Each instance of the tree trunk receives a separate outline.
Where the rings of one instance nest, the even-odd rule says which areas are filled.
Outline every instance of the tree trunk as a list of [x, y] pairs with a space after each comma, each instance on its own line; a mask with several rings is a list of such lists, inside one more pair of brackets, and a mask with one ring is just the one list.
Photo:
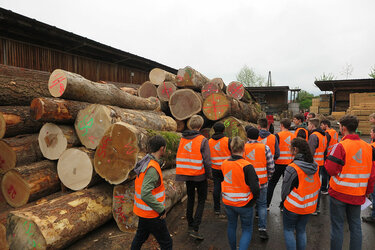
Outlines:
[[[122, 232], [133, 231], [137, 229], [138, 217], [133, 213], [134, 191], [134, 181], [123, 184], [115, 186], [113, 192], [113, 204], [112, 202], [113, 211], [112, 209], [113, 216], [119, 228]], [[163, 178], [165, 187], [166, 199], [165, 203], [167, 212], [176, 204], [186, 195], [186, 187], [184, 182], [179, 182], [175, 181], [175, 169], [171, 169], [163, 171]]]
[[7, 234], [7, 239], [11, 249], [60, 249], [75, 241], [106, 222], [112, 218], [112, 187], [108, 185], [100, 185], [93, 188], [72, 193], [42, 204], [33, 206], [10, 212], [8, 217]]
[[228, 97], [223, 94], [213, 94], [205, 99], [203, 103], [203, 112], [206, 117], [211, 120], [216, 121], [228, 116], [233, 116], [241, 120], [252, 122], [257, 122], [257, 121], [261, 114], [261, 112], [258, 108], [258, 106], [255, 102], [254, 104], [241, 102], [233, 98]]
[[136, 90], [140, 87], [140, 84], [128, 83], [124, 83], [108, 81], [99, 81], [99, 83], [106, 84], [112, 84], [121, 89], [122, 88], [124, 87], [127, 88], [137, 89]]
[[30, 102], [35, 98], [43, 96], [50, 96], [47, 85], [50, 74], [51, 73], [47, 72], [39, 71], [16, 67], [8, 66], [0, 64], [0, 101], [1, 105], [30, 105]]
[[201, 98], [197, 93], [192, 90], [188, 89], [180, 89], [173, 93], [170, 98], [169, 105], [172, 114], [175, 119], [179, 120], [183, 120], [187, 119], [196, 114], [200, 112], [202, 108], [202, 102]]
[[48, 86], [50, 92], [52, 96], [68, 99], [93, 103], [105, 104], [110, 105], [114, 105], [125, 108], [129, 108], [145, 110], [156, 110], [160, 109], [160, 101], [156, 98], [143, 98], [135, 96], [119, 90], [117, 87], [111, 84], [102, 84], [90, 81], [77, 74], [59, 69], [56, 69], [51, 75], [49, 79]]
[[15, 137], [3, 139], [0, 142], [0, 174], [3, 174], [10, 169], [15, 168], [13, 167], [32, 163], [43, 159], [42, 153], [40, 150], [38, 140], [38, 134], [34, 134], [30, 135], [20, 135]]
[[224, 90], [225, 88], [225, 84], [222, 78], [214, 78], [210, 80], [209, 83], [213, 83], [218, 85], [220, 89], [220, 90]]
[[137, 96], [138, 96], [138, 90], [133, 88], [125, 87], [121, 87], [120, 89], [125, 92], [132, 95]]
[[84, 102], [73, 101], [56, 98], [50, 98], [43, 97], [32, 100], [30, 107], [31, 111], [31, 115], [33, 119], [39, 121], [44, 122], [48, 122], [66, 124], [74, 124], [77, 115], [80, 110], [85, 108], [90, 105], [90, 103]]
[[65, 150], [59, 159], [57, 165], [57, 171], [59, 178], [63, 184], [63, 185], [72, 190], [81, 190], [87, 187], [99, 183], [100, 179], [94, 171], [93, 168], [93, 163], [95, 151], [82, 147], [78, 148], [72, 148]]
[[175, 82], [176, 80], [176, 75], [173, 74], [164, 70], [157, 68], [155, 68], [150, 71], [149, 76], [151, 82], [156, 85], [160, 85], [164, 83], [165, 82]]
[[[192, 130], [191, 123], [195, 121], [193, 120], [197, 120], [201, 118], [203, 121], [204, 121], [204, 118], [202, 116], [198, 115], [196, 117], [192, 117], [187, 120], [186, 125], [189, 130]], [[197, 117], [201, 117], [199, 118]]]
[[[216, 82], [210, 81], [203, 86], [201, 91], [203, 99], [205, 99], [209, 96], [214, 93], [220, 93], [222, 92], [220, 87], [219, 86]], [[217, 79], [216, 77], [215, 79]]]
[[179, 132], [183, 132], [185, 130], [186, 126], [186, 120], [176, 120], [177, 126], [177, 130], [175, 131]]
[[180, 87], [193, 88], [191, 89], [201, 90], [201, 89], [205, 83], [206, 84], [209, 80], [208, 78], [194, 69], [189, 66], [184, 67], [186, 68], [180, 69], [178, 70], [177, 77], [177, 86]]
[[69, 148], [80, 145], [80, 142], [73, 127], [69, 126], [63, 125], [58, 126], [52, 123], [46, 123], [42, 128], [39, 133], [38, 142], [39, 142], [39, 146], [44, 157], [51, 160], [57, 160], [66, 149]]
[[158, 86], [157, 90], [157, 94], [158, 98], [162, 101], [168, 102], [170, 98], [170, 97], [177, 89], [177, 88], [174, 83], [170, 82], [164, 82]]
[[2, 224], [0, 224], [0, 249], [7, 250], [9, 249], [9, 247], [8, 243], [6, 239], [6, 229], [4, 225]]
[[4, 137], [6, 129], [6, 126], [7, 124], [4, 117], [3, 116], [1, 112], [0, 115], [0, 139]]
[[38, 162], [28, 165], [17, 167], [7, 172], [4, 176], [1, 183], [1, 189], [5, 199], [8, 203], [10, 205], [14, 207], [19, 207], [24, 205], [30, 201], [32, 201], [58, 191], [61, 187], [56, 168], [56, 162], [46, 160], [44, 161]]
[[153, 97], [157, 97], [157, 90], [154, 84], [148, 81], [146, 81], [139, 87], [138, 92], [138, 96], [144, 98]]
[[241, 82], [236, 81], [232, 81], [228, 86], [226, 92], [228, 96], [238, 100], [242, 100], [241, 99], [244, 95], [244, 91], [245, 91], [244, 87]]
[[[245, 128], [248, 125], [252, 125], [250, 126], [256, 127], [256, 124], [240, 120], [234, 117], [229, 116], [219, 121], [224, 124], [225, 128], [224, 135], [228, 137], [232, 138], [236, 136], [240, 136], [243, 140], [247, 141], [247, 134]], [[211, 137], [214, 133], [214, 132], [213, 128], [211, 128], [210, 133]]]
[[1, 121], [0, 124], [0, 139], [3, 133], [3, 137], [10, 137], [15, 136], [20, 134], [35, 133], [39, 131], [43, 124], [40, 121], [36, 121], [31, 118], [30, 110], [30, 106], [0, 106], [0, 116], [2, 116], [5, 122], [5, 127], [1, 126]]
[[208, 139], [210, 139], [211, 136], [210, 135], [211, 128], [204, 128], [200, 130], [200, 134], [204, 136]]
[[162, 135], [167, 141], [166, 151], [163, 157], [166, 166], [173, 165], [175, 162], [176, 154], [180, 138], [179, 134], [174, 132], [160, 131], [154, 131], [130, 125], [122, 122], [118, 122], [110, 126], [104, 135], [96, 151], [94, 162], [95, 171], [103, 178], [111, 184], [119, 184], [128, 179], [129, 173], [134, 167], [137, 161], [139, 152], [148, 153], [147, 142], [150, 137], [157, 134]]

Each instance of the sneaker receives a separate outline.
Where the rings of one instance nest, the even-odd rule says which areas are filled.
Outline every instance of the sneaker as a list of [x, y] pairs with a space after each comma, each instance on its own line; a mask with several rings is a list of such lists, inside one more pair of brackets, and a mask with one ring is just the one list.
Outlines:
[[259, 237], [263, 240], [268, 240], [269, 237], [267, 231], [265, 230], [259, 230]]
[[202, 236], [198, 231], [192, 231], [194, 232], [190, 233], [190, 236], [195, 239], [200, 240], [204, 240], [203, 234]]
[[328, 191], [321, 191], [321, 194], [324, 195], [328, 195]]
[[375, 223], [375, 217], [369, 216], [367, 217], [362, 217], [362, 221], [364, 222], [371, 223]]
[[188, 227], [188, 233], [189, 235], [193, 233], [194, 231], [193, 227]]
[[216, 216], [220, 215], [220, 211], [215, 211], [214, 213], [216, 214], [214, 215], [218, 215]]

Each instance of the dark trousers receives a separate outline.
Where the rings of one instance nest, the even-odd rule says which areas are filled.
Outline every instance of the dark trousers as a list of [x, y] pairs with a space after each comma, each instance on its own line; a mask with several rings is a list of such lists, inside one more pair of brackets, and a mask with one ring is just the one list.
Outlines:
[[322, 181], [321, 184], [321, 191], [328, 191], [328, 186], [330, 178], [330, 177], [327, 172], [324, 166], [320, 166], [319, 173], [321, 177]]
[[142, 244], [147, 240], [150, 234], [154, 235], [159, 244], [162, 249], [172, 249], [173, 242], [168, 230], [166, 223], [164, 219], [156, 218], [151, 218], [153, 219], [139, 217], [138, 229], [132, 243], [131, 248], [133, 250], [137, 250], [141, 249]]
[[275, 167], [275, 171], [270, 180], [269, 179], [267, 194], [267, 206], [268, 208], [270, 204], [273, 196], [274, 190], [281, 176], [284, 176], [284, 173], [287, 165], [280, 165], [276, 164]]
[[213, 180], [214, 184], [213, 196], [214, 204], [214, 211], [220, 211], [221, 193], [221, 183], [224, 179], [223, 175], [221, 170], [212, 169]]
[[[192, 181], [186, 181], [187, 193], [188, 198], [187, 199], [187, 206], [186, 215], [188, 223], [189, 228], [193, 228], [195, 232], [199, 230], [199, 226], [201, 223], [205, 202], [205, 201], [207, 197], [207, 180], [203, 181], [198, 182]], [[195, 199], [195, 190], [197, 190], [198, 198], [198, 204], [195, 213], [193, 218], [193, 214]]]

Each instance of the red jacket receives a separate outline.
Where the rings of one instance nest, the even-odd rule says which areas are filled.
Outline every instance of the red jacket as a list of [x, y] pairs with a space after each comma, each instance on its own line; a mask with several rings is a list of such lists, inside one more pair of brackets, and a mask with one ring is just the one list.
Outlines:
[[[325, 162], [325, 167], [327, 171], [330, 176], [335, 176], [339, 174], [342, 170], [342, 168], [345, 164], [345, 151], [343, 146], [338, 143], [333, 148], [330, 154]], [[329, 190], [329, 194], [334, 198], [343, 202], [354, 205], [362, 205], [365, 201], [365, 196], [354, 196], [341, 193], [334, 190], [330, 187]], [[373, 150], [373, 164], [370, 178], [368, 182], [367, 190], [366, 191], [366, 195], [371, 193], [374, 191], [375, 177], [375, 158], [374, 160], [375, 155], [374, 148]], [[360, 140], [359, 136], [355, 134], [344, 136], [342, 140]]]

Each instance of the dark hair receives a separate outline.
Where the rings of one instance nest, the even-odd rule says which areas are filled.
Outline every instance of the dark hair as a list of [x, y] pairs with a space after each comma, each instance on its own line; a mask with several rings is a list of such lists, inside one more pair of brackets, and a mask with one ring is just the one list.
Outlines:
[[260, 120], [259, 118], [257, 122], [258, 124], [261, 128], [267, 128], [268, 126], [268, 120], [265, 118], [260, 118]]
[[313, 118], [308, 121], [308, 122], [314, 125], [316, 129], [317, 128], [318, 128], [320, 123], [319, 119], [315, 118]]
[[253, 140], [257, 140], [259, 136], [259, 130], [256, 128], [252, 127], [250, 128], [245, 132], [247, 132], [247, 136], [248, 138]]
[[158, 151], [161, 147], [166, 146], [166, 141], [163, 136], [159, 135], [154, 135], [156, 136], [152, 136], [148, 141], [148, 149], [150, 153], [154, 153]]
[[291, 123], [290, 119], [286, 118], [284, 118], [280, 121], [280, 125], [281, 123], [285, 129], [289, 129], [291, 125]]
[[312, 116], [312, 118], [314, 118], [316, 117], [316, 114], [312, 112], [311, 112], [308, 114]]
[[339, 122], [342, 126], [346, 127], [349, 132], [350, 133], [351, 133], [355, 132], [358, 126], [359, 122], [356, 116], [348, 115], [346, 115], [340, 119]]
[[304, 120], [304, 115], [303, 115], [299, 113], [299, 114], [294, 115], [294, 119], [295, 117], [296, 119], [302, 121], [300, 122], [304, 122], [305, 118]]
[[319, 123], [326, 125], [328, 125], [328, 127], [331, 127], [331, 122], [329, 120], [325, 119], [323, 120]]
[[248, 129], [253, 128], [255, 128], [251, 125], [246, 125], [245, 128], [246, 133]]
[[224, 124], [221, 122], [216, 122], [213, 126], [214, 131], [218, 133], [220, 133], [224, 132], [225, 128]]
[[313, 163], [314, 161], [309, 145], [306, 140], [298, 137], [296, 138], [294, 138], [291, 143], [291, 146], [296, 148], [298, 149], [298, 153], [302, 154], [304, 156], [304, 160], [309, 163]]

